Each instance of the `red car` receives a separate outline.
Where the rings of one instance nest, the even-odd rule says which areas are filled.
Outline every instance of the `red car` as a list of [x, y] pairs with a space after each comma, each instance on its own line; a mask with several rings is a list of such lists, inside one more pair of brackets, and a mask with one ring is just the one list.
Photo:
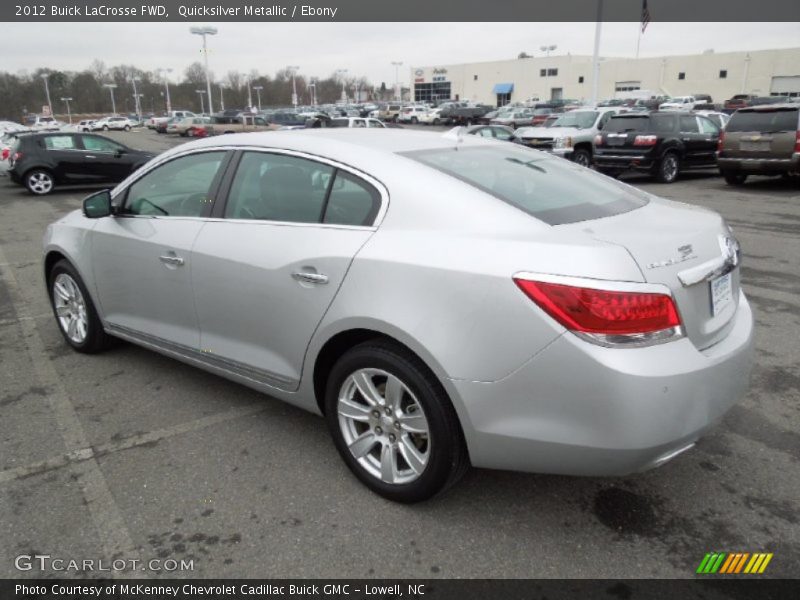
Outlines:
[[724, 110], [727, 111], [733, 112], [741, 108], [750, 106], [750, 103], [756, 96], [748, 94], [738, 94], [729, 99], [724, 102]]
[[553, 112], [553, 108], [537, 108], [533, 110], [533, 115], [531, 121], [531, 126], [537, 126], [542, 125]]

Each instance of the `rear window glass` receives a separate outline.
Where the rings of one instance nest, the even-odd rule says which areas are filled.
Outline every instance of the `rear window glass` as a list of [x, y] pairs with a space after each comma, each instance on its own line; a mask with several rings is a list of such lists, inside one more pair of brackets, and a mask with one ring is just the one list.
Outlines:
[[675, 115], [645, 115], [633, 117], [612, 117], [603, 130], [609, 132], [669, 132], [674, 131]]
[[643, 193], [591, 171], [579, 168], [570, 162], [525, 148], [518, 148], [512, 147], [499, 147], [448, 148], [400, 153], [405, 156], [469, 184], [516, 207], [550, 225], [564, 224], [611, 216], [633, 210], [647, 204], [647, 196]]
[[798, 109], [785, 109], [781, 110], [743, 111], [735, 112], [725, 128], [729, 132], [752, 131], [764, 132], [793, 131], [798, 129]]

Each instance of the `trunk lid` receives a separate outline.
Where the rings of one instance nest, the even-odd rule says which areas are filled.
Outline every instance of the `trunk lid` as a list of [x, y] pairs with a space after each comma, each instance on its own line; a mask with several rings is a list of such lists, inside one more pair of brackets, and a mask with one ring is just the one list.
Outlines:
[[[717, 276], [710, 281], [702, 276], [714, 270], [728, 254], [725, 238], [731, 235], [721, 216], [713, 212], [693, 206], [653, 197], [646, 206], [620, 215], [591, 221], [558, 226], [567, 229], [578, 229], [595, 239], [620, 245], [628, 251], [639, 267], [646, 282], [667, 285], [672, 292], [687, 336], [700, 349], [706, 348], [722, 340], [730, 330], [738, 305], [740, 282], [740, 268], [734, 268], [729, 275]], [[728, 295], [718, 279], [730, 276], [729, 299], [720, 297], [720, 293]], [[715, 284], [718, 297], [718, 312], [713, 314], [712, 288]]]

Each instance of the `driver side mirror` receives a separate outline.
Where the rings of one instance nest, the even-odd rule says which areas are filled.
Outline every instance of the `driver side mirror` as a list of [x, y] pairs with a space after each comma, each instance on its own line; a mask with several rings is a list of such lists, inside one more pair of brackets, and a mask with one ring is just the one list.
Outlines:
[[127, 152], [123, 149], [120, 148], [115, 150], [114, 155], [115, 158], [119, 158]]
[[112, 215], [112, 209], [111, 198], [109, 190], [102, 190], [83, 199], [83, 213], [88, 218], [100, 218]]

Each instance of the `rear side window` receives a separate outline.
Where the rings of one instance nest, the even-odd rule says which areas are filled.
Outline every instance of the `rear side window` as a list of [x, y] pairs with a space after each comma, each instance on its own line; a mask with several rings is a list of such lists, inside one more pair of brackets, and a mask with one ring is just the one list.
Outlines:
[[604, 128], [605, 132], [652, 132], [661, 133], [674, 131], [674, 125], [676, 120], [673, 115], [654, 114], [654, 115], [645, 115], [633, 117], [612, 117]]
[[495, 147], [446, 148], [409, 152], [401, 154], [473, 186], [512, 205], [550, 225], [557, 225], [617, 215], [643, 206], [648, 202], [645, 194], [590, 171], [580, 170], [568, 161], [548, 156], [535, 151], [509, 144]]
[[785, 109], [750, 111], [737, 111], [731, 118], [726, 127], [726, 132], [740, 132], [747, 131], [770, 132], [794, 131], [798, 130], [798, 109], [787, 108]]
[[699, 129], [696, 116], [680, 116], [680, 131], [690, 133], [698, 133]]
[[45, 146], [48, 150], [69, 150], [76, 149], [76, 144], [74, 136], [49, 136], [44, 138]]
[[345, 171], [338, 170], [330, 192], [324, 215], [324, 223], [360, 226], [372, 225], [380, 206], [380, 196], [377, 190], [369, 184]]

